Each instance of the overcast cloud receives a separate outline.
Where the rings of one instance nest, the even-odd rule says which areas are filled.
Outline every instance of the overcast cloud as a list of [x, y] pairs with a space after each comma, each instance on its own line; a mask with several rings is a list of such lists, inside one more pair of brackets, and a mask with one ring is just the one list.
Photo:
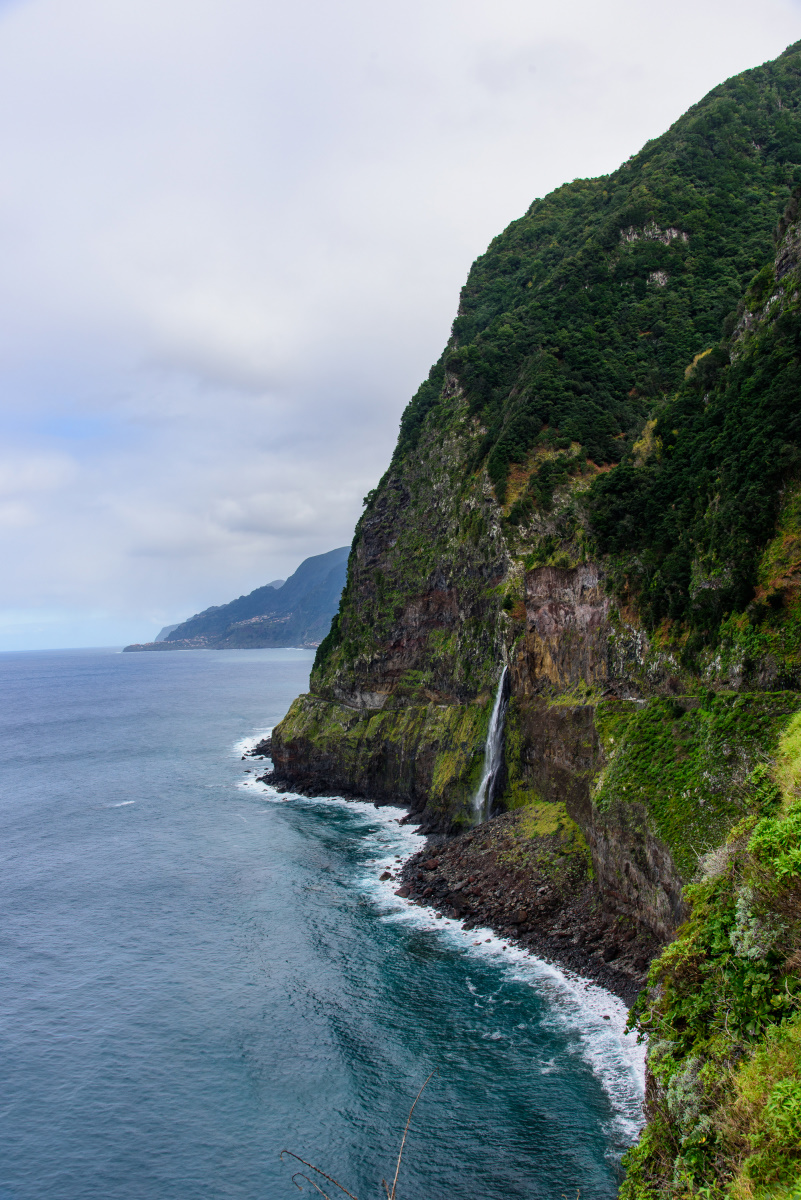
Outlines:
[[627, 0], [406, 0], [403, 5], [356, 0], [20, 0], [0, 5], [0, 208], [0, 648], [117, 644], [152, 637], [158, 628], [291, 572], [303, 558], [349, 542], [362, 499], [387, 467], [401, 410], [443, 347], [470, 262], [534, 199], [569, 179], [611, 171], [719, 81], [776, 55], [801, 35], [801, 5], [795, 0], [677, 0], [670, 7]]

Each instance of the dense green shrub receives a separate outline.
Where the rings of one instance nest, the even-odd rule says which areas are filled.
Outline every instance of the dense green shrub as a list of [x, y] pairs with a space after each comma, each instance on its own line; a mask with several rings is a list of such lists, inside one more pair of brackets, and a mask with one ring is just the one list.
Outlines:
[[510, 225], [475, 263], [465, 284], [448, 349], [403, 415], [397, 453], [401, 457], [413, 451], [420, 425], [434, 411], [446, 371], [458, 379], [474, 414], [487, 429], [478, 458], [485, 459], [499, 496], [503, 499], [510, 464], [520, 462], [544, 434], [580, 442], [592, 462], [620, 462], [651, 407], [678, 386], [692, 357], [719, 340], [721, 325], [771, 252], [773, 232], [791, 189], [801, 175], [801, 54], [796, 44], [775, 61], [731, 79], [716, 89], [609, 177], [571, 182], [532, 204], [525, 216]]
[[697, 698], [654, 697], [645, 704], [602, 701], [596, 707], [596, 723], [609, 762], [595, 789], [594, 805], [603, 812], [618, 803], [643, 805], [647, 810], [651, 827], [670, 848], [674, 861], [685, 880], [692, 879], [701, 856], [724, 840], [734, 821], [745, 814], [773, 815], [781, 793], [761, 757], [775, 742], [789, 715], [801, 708], [801, 698], [795, 693], [749, 694], [717, 694], [710, 692], [701, 703]]
[[[764, 763], [755, 782], [751, 811], [734, 826], [725, 845], [706, 861], [704, 876], [685, 891], [692, 908], [690, 918], [651, 969], [648, 987], [633, 1008], [632, 1021], [650, 1038], [646, 1132], [626, 1157], [627, 1175], [621, 1193], [622, 1200], [652, 1200], [656, 1197], [703, 1197], [707, 1200], [790, 1200], [801, 1188], [801, 805], [796, 798], [801, 778], [798, 755], [801, 715], [792, 717], [779, 743], [778, 763], [771, 773]], [[774, 814], [759, 818], [766, 808]]]
[[398, 442], [395, 454], [401, 456], [411, 451], [416, 447], [425, 418], [439, 400], [444, 378], [444, 369], [441, 361], [432, 367], [428, 378], [420, 387], [402, 414]]
[[593, 526], [601, 551], [612, 557], [613, 576], [620, 590], [630, 590], [650, 628], [667, 617], [699, 631], [713, 644], [722, 620], [730, 613], [743, 611], [753, 598], [760, 557], [774, 532], [786, 485], [798, 475], [801, 464], [801, 309], [792, 300], [777, 318], [764, 326], [749, 347], [730, 363], [727, 346], [704, 358], [681, 389], [657, 409], [652, 435], [653, 454], [644, 462], [638, 462], [635, 447], [618, 468], [594, 481], [589, 500]]

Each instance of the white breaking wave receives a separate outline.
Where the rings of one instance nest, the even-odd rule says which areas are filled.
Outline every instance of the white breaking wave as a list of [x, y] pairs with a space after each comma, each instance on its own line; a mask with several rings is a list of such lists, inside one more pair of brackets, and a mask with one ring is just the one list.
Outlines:
[[251, 736], [241, 739], [235, 743], [230, 752], [232, 757], [241, 758], [254, 748], [261, 741], [265, 738], [270, 736], [274, 727], [270, 726], [263, 729]]
[[[291, 793], [282, 794], [252, 777], [237, 784], [241, 789], [256, 790], [264, 800], [313, 806], [336, 805], [368, 817], [382, 828], [365, 836], [366, 845], [374, 847], [375, 857], [363, 865], [369, 869], [354, 882], [373, 900], [384, 920], [404, 923], [439, 936], [460, 951], [497, 967], [504, 979], [529, 985], [545, 1000], [542, 1028], [558, 1030], [568, 1043], [568, 1052], [580, 1056], [593, 1072], [608, 1096], [614, 1114], [611, 1126], [605, 1130], [611, 1141], [632, 1143], [644, 1124], [642, 1109], [645, 1081], [645, 1045], [638, 1044], [636, 1033], [626, 1033], [628, 1011], [624, 1002], [602, 987], [512, 945], [486, 928], [462, 929], [461, 921], [439, 916], [432, 910], [394, 895], [403, 862], [425, 846], [426, 838], [400, 822], [407, 810], [390, 806], [375, 807], [371, 802], [348, 800], [337, 796], [308, 798]], [[551, 1059], [540, 1066], [543, 1074], [560, 1069]], [[388, 870], [392, 878], [382, 881], [378, 876]], [[487, 1036], [495, 1039], [496, 1031], [489, 1030]]]
[[[437, 934], [464, 952], [498, 968], [506, 979], [524, 983], [533, 988], [546, 1002], [541, 1022], [543, 1027], [557, 1029], [567, 1040], [571, 1052], [577, 1054], [589, 1065], [609, 1098], [614, 1114], [612, 1127], [605, 1131], [613, 1141], [633, 1142], [644, 1123], [642, 1108], [645, 1080], [645, 1046], [637, 1043], [637, 1034], [626, 1032], [628, 1009], [624, 1002], [604, 988], [509, 943], [488, 928], [477, 927], [469, 931], [462, 929], [460, 920], [437, 916], [434, 911], [395, 896], [396, 880], [382, 881], [377, 877], [381, 870], [399, 866], [386, 856], [376, 860], [373, 869], [377, 874], [364, 876], [358, 881], [382, 909], [385, 920], [404, 922]], [[557, 1068], [550, 1063], [541, 1068], [548, 1072]]]

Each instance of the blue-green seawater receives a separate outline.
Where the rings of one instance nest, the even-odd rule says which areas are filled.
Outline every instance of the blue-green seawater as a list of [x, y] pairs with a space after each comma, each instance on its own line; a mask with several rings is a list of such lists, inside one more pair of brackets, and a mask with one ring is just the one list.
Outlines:
[[297, 1194], [283, 1147], [317, 1164], [361, 1200], [380, 1196], [382, 1175], [390, 1179], [409, 1105], [428, 1072], [438, 1069], [415, 1110], [398, 1183], [397, 1200], [490, 1200], [512, 1197], [600, 1200], [616, 1193], [620, 1152], [637, 1133], [641, 1099], [641, 1053], [623, 1033], [624, 1007], [608, 994], [486, 938], [398, 899], [378, 873], [420, 844], [393, 808], [277, 795], [245, 774], [242, 747], [276, 722], [307, 683], [311, 653], [287, 650], [142, 654], [90, 651], [0, 654], [1, 769], [0, 892], [0, 1200], [277, 1200]]

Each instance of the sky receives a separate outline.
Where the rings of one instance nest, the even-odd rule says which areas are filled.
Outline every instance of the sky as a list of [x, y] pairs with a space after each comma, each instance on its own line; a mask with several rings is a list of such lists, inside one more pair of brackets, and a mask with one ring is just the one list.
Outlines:
[[639, 0], [439, 0], [190, 0], [0, 0], [0, 650], [113, 645], [152, 639], [159, 628], [291, 573], [303, 558], [349, 543], [364, 497], [388, 466], [402, 410], [446, 342], [471, 261], [535, 199], [570, 179], [610, 172], [723, 79], [775, 56], [801, 36], [801, 0], [676, 0], [669, 6]]

